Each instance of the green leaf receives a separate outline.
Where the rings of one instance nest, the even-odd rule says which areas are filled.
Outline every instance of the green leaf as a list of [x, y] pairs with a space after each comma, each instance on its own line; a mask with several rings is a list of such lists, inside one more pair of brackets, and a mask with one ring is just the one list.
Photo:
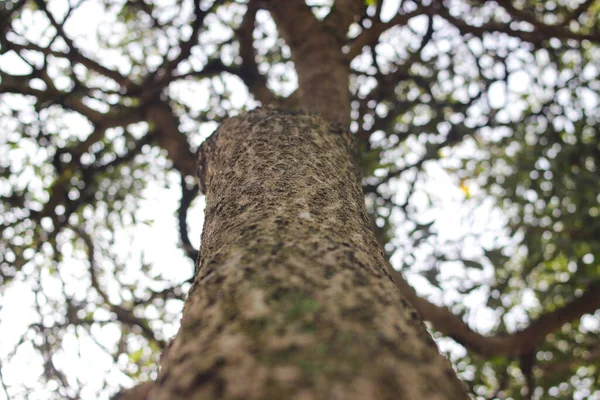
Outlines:
[[137, 363], [142, 357], [144, 348], [141, 348], [140, 349], [134, 352], [129, 355], [129, 358], [132, 362]]

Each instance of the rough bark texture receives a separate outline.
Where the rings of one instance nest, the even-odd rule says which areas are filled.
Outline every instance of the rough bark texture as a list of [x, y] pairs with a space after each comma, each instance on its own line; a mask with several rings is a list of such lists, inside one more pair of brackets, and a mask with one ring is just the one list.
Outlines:
[[346, 133], [317, 116], [262, 109], [226, 121], [201, 148], [201, 172], [207, 198], [199, 270], [184, 308], [181, 328], [165, 357], [151, 399], [466, 399], [465, 390], [423, 326], [416, 312], [400, 294], [386, 268], [385, 259], [371, 231]]

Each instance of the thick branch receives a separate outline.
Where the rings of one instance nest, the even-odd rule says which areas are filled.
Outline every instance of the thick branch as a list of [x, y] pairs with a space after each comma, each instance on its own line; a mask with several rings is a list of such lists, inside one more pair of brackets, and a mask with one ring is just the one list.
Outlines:
[[339, 42], [342, 43], [346, 39], [346, 35], [351, 24], [357, 20], [363, 15], [365, 8], [365, 0], [336, 0], [334, 4], [331, 12], [327, 17], [324, 24], [334, 32]]
[[300, 0], [288, 0], [284, 1], [270, 0], [263, 3], [271, 13], [277, 25], [278, 31], [290, 47], [298, 76], [300, 107], [307, 111], [320, 114], [330, 121], [348, 126], [350, 121], [350, 100], [348, 88], [349, 78], [348, 64], [341, 50], [341, 45], [334, 32], [323, 23], [317, 20], [305, 2]]
[[93, 122], [98, 123], [107, 117], [103, 114], [85, 105], [79, 97], [55, 89], [50, 87], [46, 90], [41, 90], [30, 88], [29, 83], [32, 77], [24, 75], [24, 76], [11, 75], [0, 71], [0, 77], [2, 81], [0, 84], [0, 93], [11, 93], [35, 96], [41, 104], [48, 102], [55, 104], [60, 104], [67, 108], [77, 112], [83, 115]]
[[546, 335], [558, 329], [564, 324], [580, 317], [585, 314], [595, 312], [600, 306], [600, 282], [596, 282], [588, 286], [586, 290], [582, 296], [573, 300], [563, 307], [543, 315], [533, 322], [526, 328], [511, 334], [502, 336], [485, 336], [474, 331], [458, 316], [454, 315], [447, 308], [435, 305], [418, 296], [415, 291], [406, 281], [400, 272], [394, 270], [392, 273], [399, 289], [413, 305], [425, 320], [431, 321], [435, 329], [457, 341], [469, 349], [484, 356], [496, 355], [515, 356], [526, 354], [533, 350], [539, 343], [543, 341]]
[[250, 2], [242, 23], [236, 32], [236, 34], [239, 44], [239, 53], [242, 60], [242, 64], [240, 70], [239, 75], [255, 98], [264, 105], [271, 104], [274, 102], [275, 96], [267, 86], [265, 77], [259, 73], [255, 58], [255, 51], [253, 45], [253, 34], [256, 18], [256, 14], [259, 8], [258, 3], [254, 2]]
[[174, 167], [184, 175], [195, 176], [196, 164], [195, 158], [185, 137], [179, 130], [179, 122], [168, 103], [160, 101], [149, 105], [146, 109], [146, 116], [148, 120], [156, 125], [156, 138], [160, 146], [166, 150], [169, 158], [173, 163]]

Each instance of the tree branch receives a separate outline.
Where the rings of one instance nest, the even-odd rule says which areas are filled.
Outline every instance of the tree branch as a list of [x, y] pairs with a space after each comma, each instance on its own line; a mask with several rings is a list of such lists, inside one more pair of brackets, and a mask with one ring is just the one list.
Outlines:
[[255, 58], [255, 52], [253, 44], [253, 34], [255, 26], [256, 16], [259, 6], [257, 2], [249, 2], [245, 15], [241, 24], [235, 33], [239, 44], [239, 54], [242, 60], [241, 68], [238, 74], [255, 98], [264, 105], [271, 104], [275, 101], [275, 96], [267, 86], [266, 78], [259, 73]]
[[332, 31], [314, 16], [305, 2], [301, 0], [288, 0], [284, 1], [266, 0], [263, 3], [273, 17], [280, 35], [290, 47], [298, 76], [299, 86], [298, 92], [299, 105], [306, 111], [320, 114], [331, 122], [348, 126], [350, 122], [350, 102], [348, 90], [349, 74], [347, 61], [341, 50], [342, 45]]
[[334, 32], [340, 43], [344, 43], [350, 25], [363, 15], [366, 8], [364, 0], [336, 0], [329, 15], [325, 18], [325, 26]]
[[196, 165], [196, 161], [185, 136], [179, 130], [179, 122], [168, 103], [160, 100], [150, 104], [145, 110], [145, 115], [148, 120], [156, 125], [157, 128], [155, 132], [158, 144], [167, 151], [169, 159], [173, 162], [174, 167], [184, 176], [195, 176]]
[[[181, 40], [178, 45], [180, 52], [173, 60], [168, 60], [166, 55], [163, 64], [145, 78], [141, 89], [148, 93], [150, 87], [153, 87], [152, 91], [160, 91], [171, 81], [175, 70], [181, 62], [189, 57], [192, 49], [197, 43], [200, 30], [203, 25], [204, 19], [211, 9], [203, 11], [200, 6], [200, 0], [193, 0], [195, 19], [192, 24], [192, 31], [188, 40]], [[214, 1], [213, 8], [222, 1]]]
[[346, 56], [348, 60], [352, 60], [360, 54], [365, 46], [372, 46], [376, 45], [382, 33], [395, 26], [406, 25], [410, 19], [424, 13], [425, 7], [419, 7], [415, 10], [406, 14], [399, 14], [397, 15], [387, 22], [380, 22], [382, 21], [375, 22], [371, 28], [365, 30], [352, 40], [348, 53]]
[[510, 0], [495, 0], [502, 7], [513, 17], [517, 20], [520, 20], [528, 23], [535, 27], [538, 31], [544, 33], [545, 36], [554, 37], [561, 39], [570, 39], [581, 40], [600, 41], [600, 34], [578, 34], [573, 32], [568, 29], [568, 21], [564, 21], [559, 24], [553, 25], [548, 25], [537, 19], [535, 15], [525, 10], [517, 9]]
[[187, 218], [189, 208], [192, 202], [196, 197], [198, 195], [199, 189], [198, 185], [194, 185], [191, 189], [187, 187], [184, 176], [181, 176], [181, 183], [182, 196], [180, 200], [180, 205], [177, 212], [179, 224], [179, 230], [181, 245], [187, 256], [195, 262], [198, 256], [198, 251], [192, 245], [189, 239], [188, 231]]
[[80, 53], [78, 51], [67, 53], [40, 46], [33, 43], [19, 44], [6, 40], [2, 43], [8, 48], [18, 52], [25, 50], [33, 51], [41, 53], [46, 56], [54, 56], [52, 57], [67, 59], [72, 64], [80, 64], [84, 66], [88, 69], [113, 80], [120, 85], [126, 86], [132, 83], [117, 71], [108, 68], [91, 59], [84, 56]]
[[90, 264], [89, 269], [91, 277], [92, 286], [98, 293], [108, 307], [110, 311], [114, 313], [118, 321], [124, 324], [132, 326], [136, 326], [141, 329], [143, 336], [159, 345], [161, 349], [165, 348], [166, 344], [163, 340], [157, 339], [153, 330], [151, 329], [146, 321], [134, 315], [133, 310], [127, 309], [120, 305], [111, 303], [108, 296], [101, 286], [96, 272], [98, 268], [95, 261], [95, 246], [90, 236], [80, 228], [70, 225], [69, 228], [79, 236], [83, 240], [86, 245], [88, 258]]
[[242, 22], [236, 31], [235, 34], [239, 44], [239, 53], [242, 63], [238, 70], [232, 72], [240, 77], [252, 95], [264, 106], [269, 105], [289, 109], [297, 109], [299, 102], [297, 90], [286, 98], [279, 97], [268, 88], [266, 77], [260, 74], [256, 61], [256, 55], [253, 40], [253, 34], [255, 26], [256, 14], [260, 7], [258, 3], [252, 1], [248, 3], [247, 9]]
[[91, 121], [97, 123], [101, 122], [106, 119], [106, 115], [87, 106], [77, 97], [65, 92], [60, 91], [50, 86], [45, 90], [34, 89], [29, 86], [31, 77], [27, 75], [20, 76], [8, 74], [0, 71], [0, 77], [2, 81], [0, 84], [0, 93], [13, 93], [33, 96], [37, 98], [41, 105], [45, 103], [58, 104], [62, 105], [67, 108], [77, 112], [83, 115]]
[[485, 34], [496, 32], [504, 33], [512, 37], [516, 37], [523, 41], [539, 46], [550, 38], [555, 37], [561, 39], [589, 40], [596, 42], [600, 41], [600, 34], [577, 34], [560, 28], [556, 29], [552, 26], [545, 25], [541, 26], [534, 25], [537, 29], [531, 32], [516, 30], [510, 27], [510, 25], [496, 22], [488, 22], [478, 26], [470, 25], [464, 21], [451, 15], [448, 9], [442, 6], [436, 8], [438, 15], [445, 19], [457, 28], [458, 28], [462, 35], [473, 35], [481, 38]]
[[73, 61], [80, 63], [88, 68], [108, 77], [121, 85], [129, 84], [129, 80], [118, 72], [119, 71], [112, 70], [103, 66], [97, 62], [82, 55], [81, 51], [75, 46], [73, 40], [66, 35], [63, 28], [64, 20], [63, 23], [58, 23], [51, 13], [49, 11], [44, 0], [36, 0], [36, 4], [44, 13], [52, 25], [56, 30], [58, 35], [65, 41], [69, 49], [68, 58]]
[[582, 296], [574, 299], [563, 307], [543, 315], [531, 322], [528, 327], [508, 335], [494, 336], [485, 336], [474, 331], [458, 316], [454, 315], [447, 308], [435, 305], [417, 295], [415, 290], [408, 284], [400, 271], [391, 271], [397, 286], [401, 292], [413, 305], [425, 320], [430, 321], [435, 329], [455, 340], [469, 349], [483, 356], [497, 355], [510, 356], [517, 356], [526, 354], [531, 351], [544, 339], [546, 335], [558, 329], [564, 324], [587, 314], [595, 312], [600, 306], [600, 281], [594, 282], [588, 286]]

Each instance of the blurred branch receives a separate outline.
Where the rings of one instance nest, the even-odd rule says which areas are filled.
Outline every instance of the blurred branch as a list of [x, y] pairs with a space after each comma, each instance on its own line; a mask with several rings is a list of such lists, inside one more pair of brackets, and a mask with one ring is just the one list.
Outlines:
[[505, 7], [505, 9], [516, 18], [523, 20], [533, 25], [535, 29], [532, 32], [514, 29], [508, 23], [488, 22], [476, 26], [469, 24], [463, 20], [451, 15], [448, 9], [442, 5], [436, 8], [438, 14], [459, 29], [462, 35], [473, 35], [478, 37], [482, 37], [486, 34], [494, 32], [504, 33], [535, 45], [540, 46], [549, 39], [553, 37], [560, 39], [573, 39], [578, 41], [587, 40], [595, 42], [600, 41], [600, 33], [590, 34], [577, 34], [563, 28], [563, 25], [547, 25], [535, 20], [528, 14], [509, 6], [507, 1], [501, 1], [498, 3]]
[[[150, 143], [152, 135], [148, 134], [136, 142], [134, 147], [120, 157], [116, 157], [111, 161], [105, 164], [98, 162], [91, 165], [82, 165], [80, 157], [94, 141], [85, 145], [86, 141], [79, 143], [72, 148], [64, 148], [55, 154], [53, 162], [57, 175], [48, 190], [49, 194], [48, 200], [39, 212], [31, 211], [31, 217], [38, 220], [49, 215], [54, 221], [54, 232], [57, 233], [66, 222], [71, 214], [84, 204], [91, 204], [95, 199], [94, 195], [97, 189], [94, 184], [108, 167], [116, 167], [121, 164], [132, 160], [141, 150], [144, 145]], [[80, 192], [80, 197], [73, 201], [68, 198], [68, 193], [72, 186], [70, 179], [77, 175], [79, 176], [84, 185]], [[61, 163], [60, 154], [72, 154], [71, 160], [67, 163]], [[66, 209], [59, 219], [55, 210], [58, 205], [63, 205]]]
[[67, 59], [72, 64], [80, 64], [84, 66], [88, 69], [108, 78], [123, 86], [127, 86], [131, 84], [131, 82], [117, 71], [108, 68], [89, 58], [84, 56], [77, 51], [71, 51], [67, 53], [57, 50], [53, 50], [48, 47], [43, 47], [33, 43], [22, 44], [11, 42], [5, 39], [0, 39], [0, 43], [8, 50], [13, 50], [17, 52], [26, 51], [32, 51], [41, 53], [45, 56], [52, 56], [58, 58]]
[[5, 5], [0, 12], [0, 44], [4, 45], [3, 40], [7, 33], [10, 29], [11, 25], [11, 18], [13, 14], [19, 11], [26, 4], [27, 0], [20, 0], [14, 3], [13, 3], [11, 8], [7, 10]]
[[[61, 23], [58, 23], [50, 11], [49, 11], [45, 0], [35, 0], [36, 5], [42, 10], [52, 25], [56, 30], [58, 35], [62, 38], [69, 48], [68, 57], [69, 59], [80, 63], [90, 69], [110, 78], [121, 85], [128, 83], [128, 79], [126, 78], [117, 71], [109, 69], [94, 61], [82, 55], [81, 51], [75, 46], [73, 41], [64, 31], [63, 26], [67, 19]], [[68, 10], [70, 14], [72, 9]]]
[[[0, 84], [0, 93], [13, 93], [17, 94], [30, 95], [35, 97], [42, 106], [44, 103], [59, 104], [67, 108], [82, 114], [92, 122], [99, 123], [106, 119], [106, 115], [85, 105], [80, 98], [69, 93], [60, 91], [55, 88], [50, 86], [45, 90], [33, 89], [29, 84], [31, 80], [37, 76], [19, 75], [11, 75], [4, 72], [0, 71], [0, 77], [2, 81]], [[43, 81], [48, 84], [47, 80]]]
[[428, 146], [426, 152], [417, 162], [401, 167], [390, 168], [387, 174], [383, 177], [378, 179], [377, 183], [364, 186], [365, 193], [375, 193], [378, 186], [389, 181], [390, 179], [397, 178], [407, 171], [414, 168], [421, 168], [426, 161], [437, 159], [439, 156], [439, 150], [443, 149], [444, 147], [451, 146], [461, 141], [464, 137], [472, 135], [477, 130], [468, 128], [461, 123], [459, 124], [451, 125], [451, 129], [446, 138], [443, 142]]
[[435, 305], [417, 295], [415, 290], [406, 282], [401, 272], [393, 270], [391, 272], [400, 291], [413, 305], [425, 320], [429, 321], [433, 324], [434, 328], [443, 334], [452, 338], [469, 349], [484, 356], [496, 355], [515, 356], [526, 354], [534, 349], [538, 344], [544, 340], [546, 335], [558, 329], [564, 324], [579, 318], [585, 314], [594, 313], [600, 306], [600, 281], [591, 283], [580, 297], [573, 299], [563, 307], [542, 315], [531, 323], [527, 328], [515, 332], [511, 334], [495, 336], [486, 336], [478, 333], [471, 329], [460, 317], [455, 315], [447, 308]]
[[348, 126], [350, 122], [350, 105], [347, 86], [349, 81], [348, 68], [340, 43], [336, 37], [322, 22], [317, 19], [306, 2], [299, 0], [288, 0], [284, 1], [270, 0], [264, 0], [262, 3], [272, 16], [280, 35], [290, 48], [298, 77], [299, 86], [297, 94], [289, 97], [298, 100], [298, 105], [306, 111], [320, 114], [331, 121]]
[[590, 365], [600, 360], [600, 340], [594, 345], [592, 346], [586, 351], [582, 355], [564, 360], [554, 361], [541, 364], [540, 362], [537, 366], [544, 374], [544, 375], [561, 374], [568, 370], [584, 365]]
[[158, 144], [167, 151], [169, 159], [173, 162], [174, 167], [184, 176], [195, 176], [196, 160], [194, 155], [191, 151], [185, 135], [179, 131], [179, 121], [169, 104], [166, 101], [158, 100], [148, 105], [145, 109], [145, 116], [147, 120], [154, 124], [157, 128], [154, 132]]
[[361, 17], [362, 17], [366, 9], [365, 0], [336, 0], [333, 5], [331, 11], [324, 20], [325, 25], [329, 30], [334, 32], [339, 42], [342, 43], [345, 41], [348, 30], [351, 24], [356, 21]]
[[514, 18], [528, 23], [535, 27], [535, 29], [542, 33], [547, 37], [555, 37], [561, 39], [574, 39], [579, 41], [584, 40], [588, 40], [597, 42], [600, 41], [600, 33], [592, 34], [579, 34], [572, 32], [567, 28], [570, 21], [562, 21], [560, 24], [548, 25], [537, 19], [535, 15], [525, 10], [518, 9], [513, 5], [511, 0], [495, 0], [502, 7]]
[[571, 14], [571, 18], [573, 21], [577, 21], [581, 15], [589, 10], [592, 5], [597, 1], [595, 0], [587, 0], [582, 3], [574, 10], [572, 16]]
[[119, 322], [129, 325], [138, 327], [141, 331], [143, 336], [150, 341], [155, 342], [162, 350], [167, 344], [161, 339], [157, 339], [155, 333], [149, 326], [147, 321], [134, 315], [133, 309], [128, 309], [120, 305], [112, 303], [100, 283], [97, 273], [99, 268], [96, 264], [95, 257], [95, 247], [92, 238], [81, 228], [69, 224], [69, 228], [79, 236], [83, 240], [86, 245], [89, 264], [89, 269], [91, 280], [91, 285], [98, 293], [103, 300], [108, 309], [113, 312]]
[[137, 385], [129, 389], [122, 390], [112, 397], [111, 396], [111, 400], [146, 400], [150, 399], [151, 392], [155, 384], [154, 381], [149, 381]]
[[242, 60], [239, 70], [235, 72], [242, 80], [254, 97], [264, 106], [269, 105], [273, 105], [284, 108], [291, 109], [296, 108], [298, 103], [297, 92], [292, 93], [288, 98], [281, 98], [277, 96], [268, 88], [266, 77], [260, 74], [256, 61], [256, 55], [253, 40], [253, 35], [256, 19], [256, 14], [260, 7], [258, 2], [252, 1], [248, 3], [247, 10], [239, 27], [235, 32], [239, 45], [239, 54]]
[[182, 74], [175, 74], [173, 77], [173, 81], [181, 79], [192, 78], [207, 78], [215, 76], [225, 72], [237, 75], [241, 74], [236, 68], [228, 66], [222, 63], [221, 59], [215, 59], [209, 61], [201, 70], [197, 71], [192, 71]]
[[[67, 389], [69, 386], [68, 382], [63, 372], [56, 367], [53, 358], [53, 348], [52, 344], [55, 344], [54, 339], [51, 344], [48, 337], [51, 333], [52, 327], [47, 327], [42, 319], [42, 322], [30, 324], [30, 327], [37, 331], [41, 337], [41, 342], [32, 342], [33, 347], [37, 348], [44, 360], [43, 362], [44, 374], [45, 378], [49, 380], [56, 379], [63, 388]], [[39, 286], [33, 290], [34, 298], [34, 306], [40, 318], [44, 315], [42, 311], [42, 302], [40, 297], [42, 290]], [[74, 399], [74, 396], [64, 396], [70, 399]]]
[[350, 45], [350, 49], [346, 56], [348, 60], [352, 60], [360, 54], [364, 46], [374, 46], [377, 44], [382, 33], [395, 26], [405, 26], [411, 18], [423, 14], [427, 7], [419, 6], [417, 9], [406, 14], [398, 14], [387, 22], [378, 21], [374, 21], [372, 27], [360, 33], [357, 37], [353, 39]]
[[9, 394], [7, 385], [6, 385], [4, 377], [2, 372], [3, 366], [2, 359], [0, 359], [0, 384], [2, 387], [4, 393], [7, 400], [11, 398], [11, 397]]
[[189, 38], [185, 40], [181, 40], [178, 45], [179, 53], [176, 57], [169, 61], [165, 54], [165, 60], [161, 66], [151, 73], [144, 79], [144, 83], [140, 86], [140, 90], [146, 93], [152, 93], [159, 92], [171, 82], [179, 64], [190, 56], [192, 48], [198, 43], [198, 39], [205, 17], [218, 6], [223, 0], [216, 0], [211, 7], [206, 11], [201, 10], [200, 0], [193, 0], [195, 20], [191, 23], [192, 31]]
[[259, 8], [259, 4], [255, 1], [248, 2], [247, 10], [240, 25], [235, 34], [239, 43], [239, 53], [242, 60], [239, 75], [255, 98], [264, 105], [273, 103], [275, 99], [275, 95], [267, 86], [266, 78], [259, 73], [255, 57], [256, 57], [253, 42], [253, 35], [256, 19], [256, 14]]
[[[184, 300], [185, 295], [184, 294], [180, 284], [176, 284], [178, 285], [168, 287], [159, 291], [154, 291], [148, 288], [149, 295], [143, 298], [137, 298], [133, 300], [134, 306], [148, 304], [157, 299], [166, 300], [173, 299], [180, 300]], [[185, 281], [191, 283], [193, 282], [193, 275], [191, 281]]]
[[[359, 143], [366, 149], [370, 149], [371, 146], [369, 140], [372, 133], [378, 130], [389, 132], [393, 131], [393, 126], [398, 117], [416, 104], [414, 101], [409, 102], [397, 100], [396, 89], [399, 83], [407, 81], [412, 81], [424, 91], [430, 95], [433, 100], [435, 97], [432, 92], [431, 88], [434, 82], [426, 77], [410, 73], [409, 69], [413, 62], [418, 61], [422, 61], [420, 54], [426, 45], [431, 41], [433, 34], [433, 18], [429, 17], [428, 26], [426, 31], [417, 50], [411, 53], [407, 60], [401, 65], [396, 65], [394, 71], [385, 74], [381, 69], [377, 60], [377, 56], [375, 47], [377, 40], [373, 43], [369, 45], [372, 61], [375, 68], [375, 74], [366, 74], [376, 79], [377, 84], [370, 94], [363, 99], [358, 99], [360, 114], [364, 116], [368, 114], [372, 117], [374, 121], [370, 129], [366, 130], [360, 127], [358, 133]], [[374, 108], [369, 106], [369, 99], [376, 98], [380, 104], [386, 104], [388, 109], [387, 115], [381, 117], [376, 113]], [[358, 75], [364, 75], [362, 71], [350, 70]]]
[[535, 389], [535, 378], [533, 374], [533, 368], [535, 361], [535, 348], [532, 348], [531, 350], [521, 355], [519, 361], [519, 366], [525, 378], [525, 388], [526, 392], [523, 396], [525, 400], [531, 400]]
[[198, 185], [194, 185], [191, 189], [187, 187], [184, 176], [182, 174], [180, 183], [182, 192], [182, 196], [180, 200], [180, 205], [177, 212], [179, 224], [179, 230], [181, 245], [187, 256], [194, 262], [197, 260], [199, 251], [194, 248], [189, 240], [187, 220], [188, 211], [191, 204], [198, 194], [199, 190]]

